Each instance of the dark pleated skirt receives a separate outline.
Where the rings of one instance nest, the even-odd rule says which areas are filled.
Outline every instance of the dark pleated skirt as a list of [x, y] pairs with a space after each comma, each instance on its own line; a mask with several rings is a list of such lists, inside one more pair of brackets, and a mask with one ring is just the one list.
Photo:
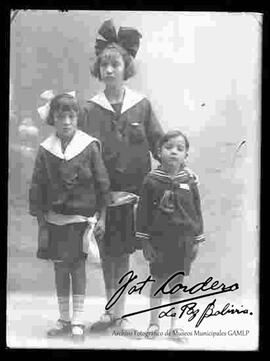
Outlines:
[[87, 256], [83, 251], [83, 235], [85, 230], [87, 226], [87, 223], [76, 223], [60, 226], [52, 224], [46, 223], [47, 233], [47, 244], [45, 248], [42, 244], [39, 244], [37, 255], [38, 258], [56, 260], [61, 260], [69, 262], [75, 262], [81, 259], [85, 259]]
[[124, 254], [130, 254], [134, 252], [136, 248], [135, 231], [135, 226], [133, 208], [133, 204], [126, 204], [116, 207], [109, 207], [107, 210], [106, 224], [106, 228], [105, 235], [103, 239], [100, 243], [100, 249], [101, 257], [104, 255], [116, 256], [120, 256]]

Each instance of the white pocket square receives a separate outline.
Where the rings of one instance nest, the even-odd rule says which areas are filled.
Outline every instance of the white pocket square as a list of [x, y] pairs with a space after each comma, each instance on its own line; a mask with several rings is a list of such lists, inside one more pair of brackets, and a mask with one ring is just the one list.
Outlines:
[[184, 183], [180, 183], [179, 186], [179, 188], [183, 189], [190, 190], [189, 184]]

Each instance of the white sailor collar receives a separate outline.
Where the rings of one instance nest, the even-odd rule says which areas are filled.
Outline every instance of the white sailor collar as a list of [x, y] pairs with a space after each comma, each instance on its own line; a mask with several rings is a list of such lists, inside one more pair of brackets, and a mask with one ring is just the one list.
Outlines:
[[195, 184], [199, 185], [199, 180], [198, 176], [187, 167], [186, 166], [174, 176], [171, 176], [161, 169], [161, 167], [159, 167], [150, 172], [153, 176], [157, 176], [160, 179], [166, 179], [172, 181], [180, 181], [178, 182], [190, 180], [192, 179], [195, 183]]
[[[121, 114], [123, 113], [138, 103], [143, 99], [145, 98], [145, 95], [139, 93], [125, 86], [125, 91], [122, 108], [121, 110]], [[105, 95], [104, 90], [93, 97], [90, 101], [91, 101], [110, 111], [115, 112], [115, 111], [109, 102], [106, 96]]]
[[100, 141], [97, 139], [88, 135], [80, 130], [77, 130], [69, 144], [68, 144], [64, 153], [62, 152], [61, 141], [59, 137], [55, 133], [50, 136], [41, 143], [41, 146], [49, 152], [57, 157], [68, 161], [75, 157], [79, 154], [91, 143], [95, 141], [99, 144], [100, 150], [101, 148]]
[[181, 180], [181, 179], [186, 177], [189, 176], [189, 175], [185, 168], [179, 172], [174, 176], [172, 176], [167, 173], [161, 169], [159, 168], [158, 168], [154, 170], [150, 173], [152, 174], [162, 178], [164, 178], [172, 180]]

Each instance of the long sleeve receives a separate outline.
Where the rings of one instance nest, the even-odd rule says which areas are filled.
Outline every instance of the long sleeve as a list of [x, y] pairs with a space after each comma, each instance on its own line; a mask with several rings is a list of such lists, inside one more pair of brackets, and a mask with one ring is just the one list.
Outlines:
[[85, 105], [81, 107], [81, 111], [79, 115], [80, 117], [78, 123], [78, 128], [83, 131], [89, 134], [88, 119], [88, 110], [86, 106], [87, 105]]
[[79, 124], [79, 129], [83, 131], [91, 136], [96, 138], [102, 141], [101, 133], [100, 124], [99, 118], [97, 118], [97, 114], [95, 113], [95, 109], [93, 105], [94, 104], [88, 103], [89, 104], [85, 105], [81, 112], [81, 116]]
[[96, 187], [98, 195], [98, 201], [97, 208], [100, 209], [108, 204], [109, 199], [109, 195], [110, 183], [107, 171], [103, 162], [101, 152], [98, 147], [96, 143], [97, 142], [95, 142], [91, 144], [91, 157], [92, 167], [95, 178]]
[[137, 229], [136, 236], [137, 238], [142, 240], [146, 240], [150, 239], [149, 228], [151, 224], [152, 220], [153, 195], [153, 190], [150, 183], [149, 182], [146, 177], [143, 184], [138, 205], [137, 212], [137, 220], [136, 231]]
[[46, 207], [47, 189], [48, 179], [42, 148], [39, 148], [36, 158], [29, 192], [29, 211], [32, 216], [36, 216], [40, 212], [46, 211]]
[[193, 189], [195, 208], [197, 213], [197, 217], [199, 225], [198, 229], [198, 233], [195, 238], [195, 242], [198, 243], [205, 241], [204, 229], [202, 213], [201, 208], [201, 203], [199, 191], [196, 183], [193, 184]]
[[148, 118], [146, 124], [146, 131], [148, 142], [149, 143], [151, 152], [154, 158], [159, 161], [158, 152], [158, 144], [160, 139], [163, 135], [164, 134], [161, 126], [153, 110], [150, 102], [148, 102], [149, 107], [148, 110]]

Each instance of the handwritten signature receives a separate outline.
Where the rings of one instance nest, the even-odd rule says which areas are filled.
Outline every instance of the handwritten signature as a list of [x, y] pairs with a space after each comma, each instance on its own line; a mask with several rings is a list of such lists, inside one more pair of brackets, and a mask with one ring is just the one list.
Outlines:
[[[168, 317], [178, 317], [174, 306], [184, 303], [180, 308], [179, 319], [185, 315], [189, 316], [188, 321], [192, 321], [199, 314], [200, 310], [195, 300], [235, 291], [239, 289], [238, 282], [228, 286], [221, 282], [216, 280], [214, 282], [212, 277], [208, 277], [205, 281], [196, 284], [190, 287], [184, 285], [180, 282], [170, 288], [171, 281], [176, 279], [177, 276], [182, 278], [184, 274], [183, 272], [177, 272], [172, 275], [158, 288], [154, 294], [154, 297], [159, 295], [174, 294], [180, 291], [193, 296], [194, 297], [183, 298], [177, 301], [146, 309], [123, 315], [122, 318], [130, 317], [142, 313], [148, 312], [155, 309], [159, 309], [164, 308], [168, 310], [164, 311], [160, 311], [159, 318]], [[149, 275], [144, 281], [134, 282], [139, 277], [131, 270], [122, 276], [118, 283], [121, 285], [112, 296], [104, 308], [109, 311], [126, 291], [128, 295], [135, 293], [141, 294], [144, 288], [156, 281]], [[206, 318], [219, 315], [223, 316], [227, 314], [253, 314], [246, 309], [238, 309], [227, 303], [222, 310], [216, 310], [216, 299], [215, 299], [207, 305], [201, 314], [195, 326], [198, 327], [202, 322]], [[205, 294], [194, 296], [198, 291], [205, 292]]]
[[[205, 318], [216, 316], [224, 316], [227, 314], [254, 314], [247, 309], [242, 309], [234, 308], [234, 306], [228, 303], [220, 310], [215, 310], [216, 304], [216, 299], [215, 299], [207, 305], [201, 314], [195, 326], [195, 327], [199, 327], [199, 326]], [[182, 318], [185, 315], [190, 316], [188, 319], [189, 323], [191, 321], [199, 314], [200, 310], [196, 302], [191, 302], [184, 305], [180, 308], [180, 313], [178, 318]], [[177, 313], [175, 311], [175, 307], [171, 307], [168, 311], [161, 311], [158, 318], [169, 317], [177, 317]]]

